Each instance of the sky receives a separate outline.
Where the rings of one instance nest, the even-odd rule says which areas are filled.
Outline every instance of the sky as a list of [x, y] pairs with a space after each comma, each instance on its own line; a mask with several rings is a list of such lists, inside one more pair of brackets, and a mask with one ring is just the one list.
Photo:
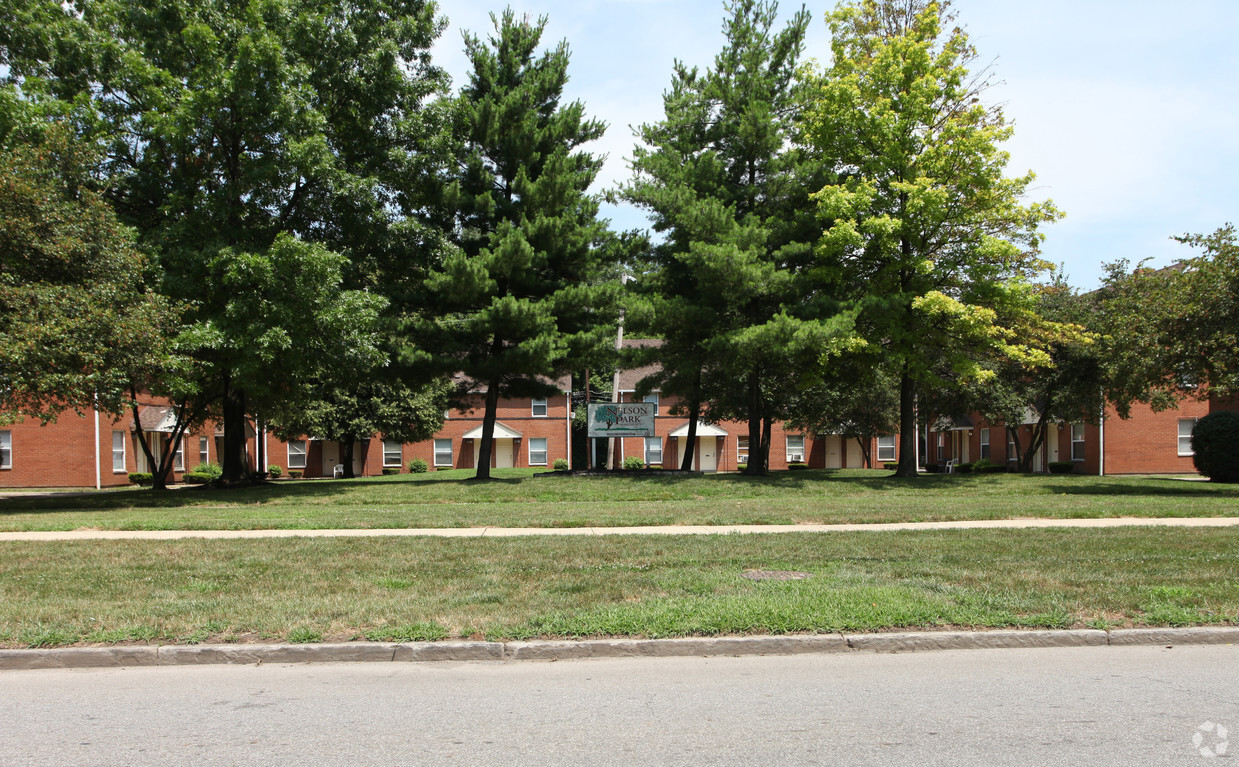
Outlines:
[[[1010, 153], [1009, 174], [1037, 173], [1029, 201], [1051, 199], [1067, 216], [1046, 228], [1042, 257], [1063, 267], [1071, 284], [1085, 290], [1098, 287], [1104, 264], [1122, 259], [1162, 266], [1194, 252], [1171, 239], [1175, 235], [1210, 232], [1239, 217], [1239, 2], [1232, 0], [1185, 0], [1176, 4], [1138, 0], [954, 0], [953, 10], [996, 82], [985, 101], [1001, 105], [1016, 130], [1004, 147]], [[609, 124], [606, 136], [586, 149], [609, 158], [592, 191], [601, 191], [625, 180], [635, 139], [630, 127], [662, 119], [662, 92], [670, 86], [674, 59], [706, 69], [722, 46], [723, 1], [719, 0], [511, 0], [516, 13], [548, 17], [544, 46], [567, 40], [572, 54], [566, 97], [584, 102], [587, 113]], [[452, 74], [454, 88], [466, 82], [469, 66], [463, 53], [462, 30], [485, 36], [493, 30], [488, 14], [505, 6], [472, 0], [440, 0], [450, 25], [434, 49], [435, 60]], [[824, 67], [830, 62], [829, 31], [823, 18], [834, 2], [808, 2], [811, 17], [805, 56]], [[647, 228], [645, 213], [630, 206], [603, 206], [615, 229]], [[785, 2], [779, 6], [784, 17], [801, 6]]]

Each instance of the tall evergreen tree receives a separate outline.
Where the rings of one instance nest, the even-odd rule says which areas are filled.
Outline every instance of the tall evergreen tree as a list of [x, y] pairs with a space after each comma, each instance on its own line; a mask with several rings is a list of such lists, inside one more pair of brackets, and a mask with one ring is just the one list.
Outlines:
[[1028, 295], [1018, 284], [1048, 266], [1035, 256], [1041, 239], [1037, 226], [1058, 216], [1052, 204], [1020, 204], [1034, 174], [1006, 178], [1007, 154], [998, 147], [1012, 132], [1000, 109], [980, 103], [987, 81], [967, 71], [976, 54], [963, 30], [943, 28], [950, 20], [943, 3], [923, 0], [856, 0], [831, 13], [833, 63], [817, 84], [805, 136], [837, 164], [842, 177], [819, 192], [819, 209], [829, 223], [821, 242], [821, 251], [839, 267], [848, 295], [861, 310], [858, 323], [868, 343], [879, 347], [898, 370], [900, 394], [900, 449], [897, 476], [916, 476], [916, 392], [948, 383], [935, 372], [945, 366], [961, 380], [982, 380], [993, 373], [984, 364], [994, 354], [1035, 362], [1046, 354], [1004, 332], [998, 323], [1001, 306]]
[[[570, 59], [566, 42], [540, 55], [538, 50], [547, 19], [518, 18], [510, 9], [492, 19], [496, 34], [485, 42], [470, 34], [464, 40], [473, 71], [455, 102], [455, 142], [460, 151], [442, 194], [444, 208], [452, 214], [455, 245], [426, 281], [427, 315], [411, 336], [435, 352], [432, 362], [444, 373], [462, 374], [464, 391], [485, 390], [485, 410], [476, 477], [489, 478], [497, 406], [500, 396], [546, 396], [554, 390], [549, 380], [567, 372], [604, 345], [613, 332], [618, 285], [599, 280], [610, 272], [607, 259], [618, 249], [603, 246], [608, 239], [605, 222], [598, 219], [598, 201], [587, 192], [603, 162], [578, 148], [602, 136], [605, 125], [587, 117], [581, 102], [561, 103]], [[413, 350], [406, 357], [413, 360], [430, 356]]]
[[796, 74], [809, 16], [802, 8], [782, 30], [776, 30], [777, 3], [760, 0], [737, 0], [727, 4], [726, 44], [704, 74], [677, 61], [671, 87], [664, 95], [664, 120], [639, 128], [633, 179], [622, 192], [627, 199], [650, 212], [654, 230], [664, 237], [638, 275], [637, 292], [649, 300], [647, 332], [667, 339], [663, 348], [646, 351], [664, 365], [657, 384], [686, 400], [690, 426], [683, 467], [691, 467], [697, 417], [736, 418], [749, 422], [749, 474], [767, 471], [771, 422], [786, 415], [783, 403], [821, 356], [847, 334], [847, 320], [836, 313], [828, 291], [810, 287], [814, 266], [813, 244], [820, 231], [808, 194], [826, 182], [822, 164], [793, 140], [802, 91]]

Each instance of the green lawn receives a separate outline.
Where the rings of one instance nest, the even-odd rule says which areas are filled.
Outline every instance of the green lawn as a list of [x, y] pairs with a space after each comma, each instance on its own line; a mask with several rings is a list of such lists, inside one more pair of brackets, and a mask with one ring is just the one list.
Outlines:
[[761, 479], [730, 475], [603, 477], [534, 476], [531, 470], [497, 470], [498, 479], [481, 483], [470, 480], [471, 471], [453, 471], [348, 480], [282, 481], [255, 488], [228, 490], [194, 488], [158, 493], [145, 489], [63, 496], [0, 499], [0, 530], [275, 529], [454, 527], [490, 526], [555, 527], [685, 524], [769, 524], [921, 521], [1031, 517], [1232, 516], [1239, 514], [1239, 488], [1177, 478], [1139, 478], [1060, 475], [925, 475], [915, 480], [893, 480], [889, 472], [857, 470], [783, 472]]
[[[26, 647], [121, 642], [412, 640], [416, 639], [711, 635], [881, 630], [920, 627], [1062, 627], [1239, 623], [1239, 531], [1119, 528], [756, 535], [478, 539], [293, 539], [0, 543], [0, 647]], [[740, 577], [748, 570], [790, 570], [811, 573], [806, 581], [755, 581]]]

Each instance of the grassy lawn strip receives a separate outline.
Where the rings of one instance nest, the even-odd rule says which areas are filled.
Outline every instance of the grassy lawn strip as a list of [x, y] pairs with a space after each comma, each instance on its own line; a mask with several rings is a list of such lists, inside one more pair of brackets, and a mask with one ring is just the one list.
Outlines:
[[486, 483], [470, 482], [468, 470], [352, 480], [277, 482], [261, 487], [227, 491], [196, 488], [159, 493], [144, 489], [64, 496], [0, 499], [0, 531], [94, 528], [114, 530], [388, 528], [499, 526], [516, 527], [595, 527], [676, 524], [768, 524], [929, 521], [1026, 517], [1233, 516], [1239, 513], [1239, 488], [1171, 478], [1100, 477], [1067, 475], [926, 475], [912, 481], [891, 479], [890, 472], [858, 470], [782, 472], [764, 479], [732, 475], [625, 477], [534, 477], [531, 470], [498, 470], [499, 480]]
[[[79, 643], [412, 640], [420, 639], [710, 635], [882, 630], [927, 627], [1057, 627], [1239, 623], [1239, 530], [1119, 529], [1102, 530], [962, 531], [637, 538], [409, 539], [304, 539], [228, 541], [6, 543], [0, 546], [0, 647], [45, 647]], [[753, 581], [740, 577], [746, 570], [791, 570], [812, 573], [803, 581]]]

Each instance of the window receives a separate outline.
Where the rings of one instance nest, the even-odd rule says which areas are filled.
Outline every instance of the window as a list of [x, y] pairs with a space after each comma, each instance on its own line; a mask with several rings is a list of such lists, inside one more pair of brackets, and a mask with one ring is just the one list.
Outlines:
[[1071, 460], [1077, 462], [1085, 460], [1085, 424], [1071, 424]]
[[645, 440], [645, 456], [644, 460], [647, 465], [661, 465], [663, 460], [662, 451], [662, 437], [647, 437]]
[[304, 469], [306, 466], [306, 440], [290, 440], [287, 444], [287, 463], [289, 469]]
[[400, 442], [392, 440], [384, 440], [383, 441], [383, 467], [397, 467], [401, 466], [402, 456], [402, 447]]
[[0, 469], [12, 469], [12, 453], [11, 430], [0, 431]]
[[176, 443], [174, 457], [174, 470], [180, 472], [185, 472], [184, 453], [184, 439], [178, 439]]
[[450, 467], [453, 465], [452, 444], [452, 440], [450, 439], [434, 439], [434, 447], [433, 462], [435, 467]]
[[548, 415], [548, 409], [547, 398], [543, 397], [544, 398], [536, 398], [532, 399], [532, 415], [535, 417], [544, 417]]
[[945, 443], [943, 432], [938, 432], [936, 435], [936, 452], [939, 463], [945, 459]]
[[748, 463], [749, 441], [748, 436], [738, 436], [737, 441], [737, 465], [744, 465]]
[[547, 465], [547, 438], [531, 438], [528, 440], [529, 450], [529, 464], [532, 466], [543, 466]]
[[1188, 456], [1194, 454], [1191, 438], [1194, 427], [1197, 421], [1196, 418], [1178, 419], [1177, 436], [1178, 434], [1178, 447], [1177, 451], [1179, 456]]
[[643, 400], [644, 402], [652, 404], [654, 407], [654, 415], [659, 416], [659, 393], [652, 393], [645, 396]]
[[990, 446], [990, 428], [980, 429], [980, 438], [979, 457], [982, 459], [989, 459], [991, 455]]
[[1013, 430], [1009, 429], [1007, 431], [1008, 444], [1007, 447], [1007, 460], [1010, 462], [1017, 462], [1018, 458]]
[[114, 473], [124, 473], [126, 469], [125, 431], [116, 430], [112, 432], [112, 461]]
[[805, 460], [805, 439], [803, 435], [786, 435], [786, 459], [788, 463], [803, 463]]
[[204, 464], [209, 462], [209, 438], [205, 436], [199, 436], [199, 462]]
[[877, 461], [896, 461], [896, 439], [895, 435], [884, 435], [878, 437], [877, 444]]

